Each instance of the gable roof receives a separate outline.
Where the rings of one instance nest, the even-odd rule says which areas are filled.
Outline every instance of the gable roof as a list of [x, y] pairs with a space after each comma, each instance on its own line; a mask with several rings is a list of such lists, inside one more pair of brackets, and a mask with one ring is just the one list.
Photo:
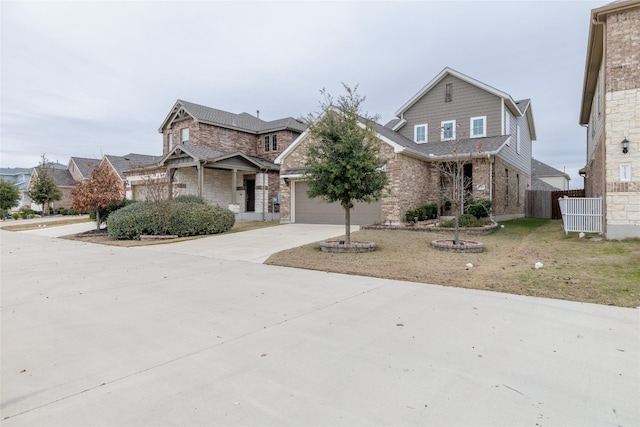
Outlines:
[[177, 100], [171, 111], [161, 125], [158, 131], [162, 133], [165, 128], [170, 125], [177, 114], [183, 111], [194, 119], [195, 121], [237, 130], [249, 133], [258, 134], [262, 133], [288, 129], [298, 132], [302, 132], [306, 129], [306, 125], [302, 122], [291, 117], [284, 118], [272, 121], [264, 121], [247, 113], [237, 114], [197, 104], [182, 100]]
[[503, 99], [503, 101], [507, 106], [515, 115], [520, 116], [524, 114], [509, 94], [499, 90], [448, 67], [445, 67], [442, 71], [396, 111], [395, 115], [401, 118], [404, 113], [442, 80], [446, 77], [450, 75]]
[[570, 176], [567, 174], [544, 163], [532, 158], [531, 161], [531, 171], [532, 177], [555, 177], [560, 176], [570, 180]]
[[236, 152], [232, 153], [203, 147], [193, 146], [177, 145], [172, 149], [159, 161], [159, 165], [165, 165], [168, 160], [174, 155], [184, 153], [191, 157], [196, 161], [216, 166], [222, 168], [231, 168], [241, 166], [243, 163], [251, 169], [258, 169], [279, 170], [279, 166], [262, 158], [247, 155], [241, 152]]
[[[57, 167], [55, 168], [50, 168], [52, 179], [55, 184], [60, 187], [74, 187], [75, 181], [72, 176], [70, 172], [66, 169], [61, 169]], [[32, 169], [32, 176], [37, 175], [40, 168], [36, 167]]]
[[102, 161], [99, 159], [86, 158], [76, 157], [71, 157], [69, 163], [70, 164], [73, 162], [83, 178], [90, 178], [94, 168]]
[[159, 163], [163, 156], [144, 155], [142, 154], [129, 153], [129, 154], [122, 156], [104, 155], [103, 161], [107, 161], [117, 173], [121, 180], [125, 179], [124, 171], [131, 169], [149, 166]]
[[531, 190], [538, 191], [556, 191], [561, 190], [561, 189], [550, 184], [544, 181], [539, 178], [535, 177], [532, 176], [531, 181]]

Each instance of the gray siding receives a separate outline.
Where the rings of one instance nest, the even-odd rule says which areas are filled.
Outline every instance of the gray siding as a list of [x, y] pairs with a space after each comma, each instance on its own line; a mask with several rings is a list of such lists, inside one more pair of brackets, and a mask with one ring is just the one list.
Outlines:
[[[407, 122], [398, 132], [406, 137], [414, 141], [414, 126], [428, 123], [428, 143], [435, 143], [440, 141], [440, 127], [442, 121], [456, 120], [458, 138], [468, 138], [470, 134], [470, 117], [486, 116], [487, 136], [502, 135], [501, 98], [450, 75], [443, 79], [404, 113], [404, 118]], [[446, 84], [453, 84], [452, 102], [445, 102], [445, 90]]]
[[[505, 114], [510, 115], [510, 129], [508, 133], [511, 135], [510, 142], [499, 152], [498, 157], [513, 165], [518, 169], [531, 175], [532, 142], [528, 123], [526, 115], [519, 117], [514, 117], [505, 107]], [[516, 134], [518, 125], [520, 125], [521, 148], [519, 155], [517, 152]]]

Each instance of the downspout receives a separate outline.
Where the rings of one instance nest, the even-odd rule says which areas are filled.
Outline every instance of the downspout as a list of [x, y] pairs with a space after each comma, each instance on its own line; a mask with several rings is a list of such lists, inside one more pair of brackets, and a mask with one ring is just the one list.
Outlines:
[[266, 185], [265, 185], [267, 181], [267, 169], [265, 168], [263, 172], [262, 189], [263, 194], [262, 213], [262, 222], [266, 221], [266, 217], [265, 208], [268, 209], [268, 205], [269, 204], [265, 205], [266, 201]]
[[[491, 202], [493, 207], [494, 202], [493, 197], [493, 162], [490, 154], [486, 154], [489, 162], [490, 169], [489, 180], [490, 178], [489, 187], [489, 199]], [[493, 222], [493, 215], [491, 215], [491, 218]]]

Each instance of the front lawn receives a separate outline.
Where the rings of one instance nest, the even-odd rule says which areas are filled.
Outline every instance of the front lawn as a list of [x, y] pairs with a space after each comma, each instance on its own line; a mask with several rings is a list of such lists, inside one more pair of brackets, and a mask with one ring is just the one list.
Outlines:
[[[459, 254], [439, 251], [430, 247], [431, 239], [452, 238], [452, 234], [393, 230], [364, 230], [352, 233], [352, 240], [375, 241], [378, 249], [371, 253], [350, 254], [334, 254], [321, 252], [318, 243], [308, 245], [274, 254], [265, 262], [268, 264], [436, 284], [552, 298], [629, 307], [640, 307], [640, 240], [608, 241], [592, 235], [580, 239], [575, 232], [566, 236], [561, 227], [561, 221], [527, 218], [500, 223], [505, 226], [490, 235], [468, 237], [484, 243], [484, 252], [477, 254]], [[544, 264], [542, 269], [533, 268], [536, 261]], [[471, 268], [466, 267], [467, 263], [474, 264]]]

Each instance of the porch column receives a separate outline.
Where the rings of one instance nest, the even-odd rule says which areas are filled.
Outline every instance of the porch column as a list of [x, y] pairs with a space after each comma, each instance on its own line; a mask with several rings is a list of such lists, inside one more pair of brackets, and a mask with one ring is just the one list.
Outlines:
[[203, 197], [204, 174], [204, 169], [201, 163], [199, 161], [197, 165], [198, 185], [198, 196]]
[[236, 193], [237, 189], [237, 169], [233, 169], [232, 171], [231, 188], [231, 203], [236, 205], [237, 201]]

